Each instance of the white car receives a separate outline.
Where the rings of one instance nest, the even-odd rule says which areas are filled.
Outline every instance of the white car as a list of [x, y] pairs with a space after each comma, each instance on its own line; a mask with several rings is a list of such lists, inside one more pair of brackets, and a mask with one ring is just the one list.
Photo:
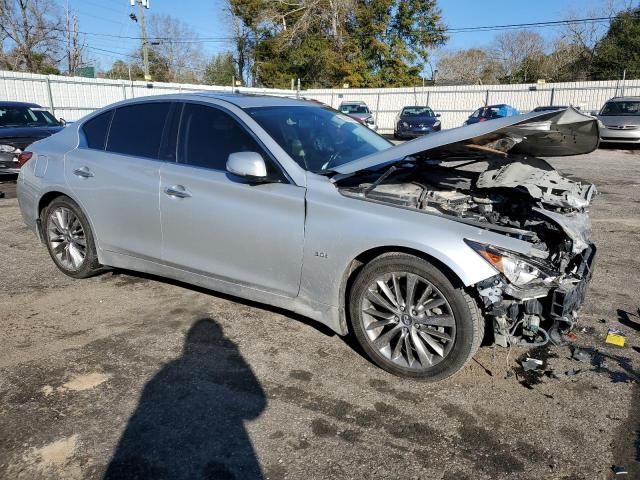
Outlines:
[[600, 134], [600, 138], [601, 142], [622, 143], [631, 143], [636, 144], [640, 143], [640, 96], [633, 97], [615, 97], [608, 101], [599, 112], [591, 112], [599, 120]]

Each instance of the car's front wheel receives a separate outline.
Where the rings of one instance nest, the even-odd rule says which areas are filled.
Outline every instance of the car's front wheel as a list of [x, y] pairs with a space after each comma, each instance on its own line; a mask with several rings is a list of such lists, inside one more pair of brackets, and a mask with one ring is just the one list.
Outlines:
[[41, 220], [44, 230], [44, 235], [47, 247], [51, 257], [58, 268], [65, 274], [74, 278], [86, 278], [96, 274], [102, 269], [98, 261], [93, 235], [88, 220], [77, 204], [67, 197], [62, 196], [56, 198], [43, 210]]
[[362, 347], [374, 363], [393, 374], [433, 381], [444, 379], [461, 369], [473, 357], [480, 345], [484, 332], [484, 322], [473, 299], [460, 288], [456, 288], [440, 270], [430, 263], [418, 257], [402, 253], [389, 253], [376, 258], [362, 268], [352, 287], [350, 297], [350, 318], [352, 330]]

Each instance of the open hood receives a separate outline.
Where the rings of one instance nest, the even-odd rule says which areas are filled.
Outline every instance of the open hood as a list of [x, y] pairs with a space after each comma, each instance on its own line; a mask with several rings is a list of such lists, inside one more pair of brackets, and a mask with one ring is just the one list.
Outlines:
[[599, 135], [597, 120], [572, 108], [548, 112], [538, 112], [497, 119], [435, 133], [404, 143], [333, 168], [331, 170], [341, 175], [346, 175], [429, 151], [449, 151], [453, 153], [473, 147], [499, 153], [515, 153], [536, 156], [566, 156], [590, 153], [598, 147]]

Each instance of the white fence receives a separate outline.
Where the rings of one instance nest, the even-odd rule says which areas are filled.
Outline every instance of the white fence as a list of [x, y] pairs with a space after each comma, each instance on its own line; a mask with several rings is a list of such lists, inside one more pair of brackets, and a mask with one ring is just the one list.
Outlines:
[[[49, 108], [56, 117], [73, 121], [103, 106], [125, 99], [146, 96], [195, 91], [231, 91], [231, 86], [216, 86], [120, 80], [98, 79], [31, 74], [27, 73], [0, 71], [0, 99], [4, 100], [33, 102]], [[284, 90], [242, 87], [243, 92], [283, 95], [296, 95], [290, 90]]]
[[[441, 119], [444, 129], [460, 126], [471, 113], [480, 106], [502, 103], [513, 105], [521, 111], [526, 112], [543, 105], [574, 105], [587, 112], [598, 109], [611, 97], [622, 95], [640, 95], [640, 80], [597, 82], [576, 82], [568, 83], [473, 86], [447, 86], [383, 89], [325, 89], [305, 90], [299, 93], [304, 97], [316, 99], [335, 108], [343, 101], [361, 100], [367, 103], [375, 116], [381, 132], [390, 133], [393, 129], [395, 116], [404, 105], [428, 105], [442, 115]], [[231, 91], [231, 87], [134, 81], [39, 75], [14, 72], [0, 72], [0, 99], [33, 102], [49, 107], [55, 115], [70, 120], [76, 120], [95, 109], [123, 99], [152, 95], [193, 91]], [[279, 89], [247, 88], [241, 87], [241, 92], [280, 95], [296, 95], [295, 91]]]
[[453, 128], [461, 125], [473, 111], [482, 106], [505, 103], [513, 106], [523, 113], [533, 110], [536, 106], [555, 105], [573, 105], [588, 113], [593, 110], [599, 110], [607, 100], [615, 96], [626, 95], [640, 95], [640, 80], [558, 83], [554, 84], [526, 84], [510, 85], [421, 87], [392, 89], [332, 89], [303, 91], [304, 96], [316, 99], [337, 108], [341, 102], [358, 100], [365, 101], [375, 115], [380, 130], [385, 133], [393, 132], [395, 116], [404, 106], [415, 105], [428, 105], [436, 112], [441, 114], [443, 128]]

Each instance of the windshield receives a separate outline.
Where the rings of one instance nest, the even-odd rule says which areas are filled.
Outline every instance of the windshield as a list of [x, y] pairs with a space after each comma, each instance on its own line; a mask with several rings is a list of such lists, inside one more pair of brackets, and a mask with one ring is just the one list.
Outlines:
[[634, 115], [640, 115], [640, 101], [617, 101], [613, 102], [609, 102], [605, 104], [600, 115], [607, 116]]
[[0, 127], [5, 127], [56, 126], [60, 125], [53, 115], [47, 111], [39, 107], [13, 106], [0, 106]]
[[342, 104], [340, 107], [340, 111], [345, 114], [366, 114], [370, 113], [368, 107], [362, 104]]
[[435, 117], [434, 112], [428, 107], [405, 107], [402, 111], [401, 116], [406, 117]]
[[277, 106], [273, 107], [257, 107], [245, 109], [252, 117], [302, 168], [315, 173], [319, 173], [373, 153], [390, 148], [394, 145], [387, 140], [356, 121], [329, 108], [314, 106]]

